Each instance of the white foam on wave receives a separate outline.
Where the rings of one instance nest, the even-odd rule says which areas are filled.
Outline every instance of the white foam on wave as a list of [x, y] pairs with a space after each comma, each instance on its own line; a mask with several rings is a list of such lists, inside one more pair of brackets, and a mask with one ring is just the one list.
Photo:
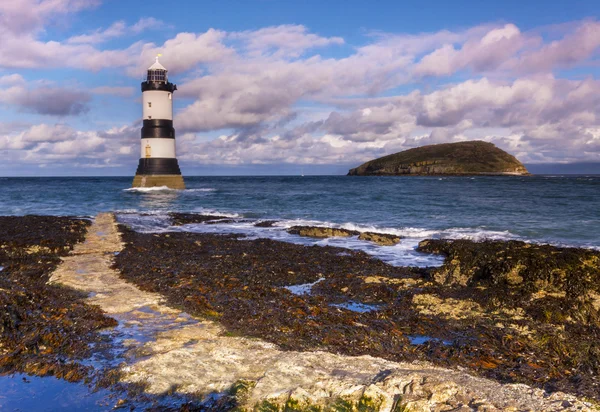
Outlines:
[[139, 192], [143, 193], [154, 192], [173, 192], [180, 191], [177, 189], [173, 189], [166, 186], [157, 186], [153, 187], [135, 187], [124, 189], [123, 190], [123, 191], [128, 192]]
[[[457, 228], [437, 229], [406, 227], [400, 228], [382, 227], [348, 222], [341, 224], [314, 220], [294, 219], [276, 221], [272, 227], [258, 227], [254, 224], [260, 220], [242, 219], [244, 215], [205, 208], [199, 208], [193, 212], [240, 220], [232, 222], [211, 222], [211, 224], [188, 224], [181, 226], [171, 226], [171, 219], [168, 212], [156, 212], [152, 213], [124, 211], [118, 214], [119, 222], [127, 224], [134, 230], [145, 233], [186, 232], [214, 234], [241, 234], [248, 240], [264, 238], [309, 246], [330, 246], [362, 251], [389, 264], [397, 266], [433, 267], [442, 265], [444, 259], [442, 256], [417, 252], [418, 243], [427, 238], [450, 239], [465, 239], [479, 241], [487, 239], [494, 240], [526, 240], [508, 231], [494, 231], [484, 227], [472, 228]], [[324, 238], [324, 239], [299, 236], [286, 231], [293, 226], [313, 226], [339, 228], [362, 232], [371, 232], [392, 234], [402, 237], [401, 243], [391, 246], [381, 246], [370, 241], [359, 240], [357, 236]], [[599, 249], [596, 245], [590, 248]]]
[[218, 190], [215, 188], [202, 188], [180, 189], [176, 189], [170, 188], [166, 186], [157, 186], [153, 187], [135, 187], [131, 188], [123, 189], [123, 191], [128, 192], [139, 192], [143, 193], [160, 192], [174, 192], [189, 193], [200, 192], [204, 193], [209, 192], [214, 192]]
[[215, 188], [190, 188], [192, 189], [187, 189], [183, 190], [184, 193], [203, 192], [215, 192], [218, 190]]
[[[118, 222], [128, 225], [132, 230], [144, 233], [163, 233], [173, 231], [188, 231], [186, 228], [191, 225], [176, 226], [172, 226], [172, 220], [170, 214], [175, 211], [168, 210], [164, 211], [141, 211], [134, 209], [123, 209], [115, 212]], [[206, 209], [202, 208], [194, 212], [222, 218], [240, 218], [240, 215], [232, 213], [222, 212], [212, 209]]]
[[153, 231], [175, 231], [212, 234], [243, 234], [247, 240], [264, 238], [309, 246], [317, 245], [322, 246], [331, 246], [363, 251], [370, 255], [395, 266], [416, 266], [420, 267], [439, 266], [444, 262], [442, 256], [421, 253], [416, 251], [419, 241], [423, 239], [412, 238], [403, 239], [399, 244], [392, 246], [380, 246], [372, 242], [360, 240], [355, 236], [345, 238], [339, 237], [322, 239], [298, 236], [287, 232], [287, 228], [292, 226], [299, 221], [280, 221], [272, 227], [257, 227], [253, 225], [257, 222], [250, 220], [241, 220], [227, 223], [211, 222], [211, 224], [190, 224], [165, 228], [164, 226], [156, 226], [156, 222], [147, 222], [155, 225], [155, 229], [147, 228], [139, 230], [144, 232]]
[[145, 213], [147, 212], [135, 213], [128, 212], [126, 213], [121, 212], [116, 214], [117, 221], [128, 226], [133, 230], [142, 233], [162, 233], [170, 231], [171, 223], [171, 219], [168, 212], [161, 212]]
[[[488, 231], [482, 228], [453, 228], [441, 230], [418, 228], [391, 228], [360, 224], [350, 222], [341, 224], [319, 221], [302, 219], [280, 220], [271, 227], [255, 227], [255, 220], [242, 220], [235, 222], [213, 222], [209, 225], [205, 224], [188, 224], [181, 226], [171, 226], [171, 220], [168, 212], [157, 212], [153, 213], [123, 213], [118, 216], [119, 221], [128, 225], [134, 230], [145, 233], [184, 232], [215, 234], [242, 234], [249, 240], [265, 238], [309, 246], [315, 245], [340, 247], [352, 250], [359, 250], [394, 266], [405, 266], [428, 267], [440, 266], [444, 260], [442, 256], [417, 252], [416, 248], [421, 240], [428, 238], [469, 239], [475, 240], [492, 239], [513, 239], [517, 237], [509, 232]], [[381, 246], [369, 241], [358, 240], [358, 236], [326, 238], [322, 239], [298, 236], [287, 232], [291, 226], [313, 226], [339, 228], [361, 232], [389, 233], [403, 238], [401, 242], [392, 246]], [[198, 208], [193, 212], [235, 219], [241, 218], [241, 214], [218, 211], [214, 209]]]
[[501, 240], [511, 240], [520, 239], [520, 237], [508, 231], [496, 231], [487, 229], [483, 227], [471, 228], [459, 228], [437, 229], [406, 227], [399, 228], [387, 227], [380, 227], [372, 225], [358, 224], [350, 222], [339, 224], [328, 222], [298, 219], [280, 221], [274, 224], [285, 229], [295, 226], [312, 226], [343, 229], [361, 232], [369, 232], [395, 235], [406, 238], [419, 238], [464, 239], [477, 241], [486, 239]]
[[129, 209], [119, 209], [114, 211], [114, 213], [118, 215], [127, 214], [133, 214], [152, 215], [164, 215], [170, 211], [151, 210]]
[[219, 211], [219, 210], [207, 208], [200, 207], [193, 210], [193, 213], [197, 213], [205, 215], [209, 215], [221, 217], [234, 218], [239, 218], [243, 217], [243, 216], [237, 213]]

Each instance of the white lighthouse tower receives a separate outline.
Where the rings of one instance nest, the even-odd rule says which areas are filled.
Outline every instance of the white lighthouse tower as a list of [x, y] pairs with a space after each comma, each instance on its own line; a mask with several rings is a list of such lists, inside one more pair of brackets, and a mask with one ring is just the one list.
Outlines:
[[173, 189], [184, 189], [185, 187], [176, 156], [175, 145], [175, 131], [173, 125], [173, 93], [177, 89], [176, 85], [168, 81], [167, 69], [161, 65], [156, 56], [156, 62], [148, 68], [146, 81], [141, 83], [143, 106], [143, 126], [141, 130], [141, 155], [136, 173], [133, 182], [133, 187], [145, 187], [166, 186]]

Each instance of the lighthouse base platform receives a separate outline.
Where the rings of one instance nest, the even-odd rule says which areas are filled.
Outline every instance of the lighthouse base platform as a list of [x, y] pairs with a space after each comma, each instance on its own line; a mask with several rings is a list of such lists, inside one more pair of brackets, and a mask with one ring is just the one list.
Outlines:
[[132, 187], [136, 188], [167, 187], [171, 189], [176, 189], [181, 190], [185, 189], [185, 184], [182, 175], [142, 175], [136, 174], [133, 181]]

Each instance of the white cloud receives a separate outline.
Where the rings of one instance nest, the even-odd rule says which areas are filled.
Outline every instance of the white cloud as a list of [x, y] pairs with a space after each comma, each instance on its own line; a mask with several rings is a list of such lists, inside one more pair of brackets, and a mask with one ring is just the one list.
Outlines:
[[482, 79], [478, 81], [469, 80], [428, 94], [414, 93], [398, 98], [367, 99], [353, 111], [334, 112], [321, 122], [312, 121], [289, 130], [283, 134], [276, 134], [268, 127], [260, 127], [247, 136], [239, 132], [227, 137], [211, 141], [186, 144], [180, 152], [184, 159], [192, 159], [206, 163], [223, 163], [227, 164], [265, 162], [269, 159], [274, 163], [281, 162], [314, 163], [318, 164], [360, 162], [370, 158], [421, 145], [475, 139], [491, 141], [516, 154], [525, 162], [557, 161], [564, 157], [574, 161], [600, 161], [600, 146], [598, 140], [600, 101], [600, 82], [589, 80], [577, 81], [558, 79], [548, 75], [505, 82]]
[[75, 130], [70, 127], [63, 124], [47, 125], [49, 124], [34, 125], [19, 133], [4, 136], [0, 137], [0, 149], [11, 149], [15, 150], [26, 149], [33, 149], [40, 144], [51, 142], [55, 142], [68, 141], [74, 139], [77, 134]]
[[345, 41], [340, 37], [335, 37], [325, 38], [308, 32], [307, 28], [301, 25], [282, 25], [278, 26], [268, 27], [252, 31], [235, 32], [230, 34], [228, 38], [242, 41], [247, 51], [252, 57], [270, 55], [276, 57], [297, 57], [307, 50], [318, 47], [323, 47], [333, 45], [341, 45]]
[[[79, 164], [83, 167], [111, 167], [118, 166], [123, 162], [129, 161], [133, 153], [137, 153], [139, 141], [139, 131], [138, 127], [124, 126], [104, 131], [78, 131], [66, 124], [41, 124], [28, 127], [24, 130], [9, 132], [0, 137], [0, 150], [13, 161], [17, 159], [22, 163], [29, 163], [37, 165], [72, 165]], [[2, 127], [0, 123], [0, 130], [9, 129]]]
[[26, 82], [24, 78], [19, 74], [12, 74], [10, 75], [5, 75], [0, 77], [0, 85], [5, 86], [24, 85]]
[[153, 30], [160, 29], [165, 27], [165, 23], [155, 18], [151, 17], [143, 17], [138, 20], [135, 24], [131, 26], [131, 31], [136, 34], [142, 33], [147, 30]]
[[122, 37], [129, 34], [139, 34], [148, 29], [155, 29], [163, 27], [164, 23], [154, 18], [142, 18], [137, 22], [129, 27], [124, 21], [118, 21], [112, 24], [111, 26], [104, 30], [98, 29], [92, 33], [79, 35], [71, 37], [67, 40], [67, 43], [72, 44], [98, 44], [114, 38]]
[[89, 111], [88, 103], [92, 99], [88, 92], [74, 89], [51, 86], [46, 86], [30, 88], [23, 78], [18, 75], [11, 75], [0, 78], [0, 85], [3, 81], [8, 86], [0, 89], [0, 102], [7, 107], [17, 107], [24, 111], [45, 115], [61, 116], [78, 115]]
[[72, 14], [84, 9], [93, 8], [100, 4], [100, 0], [2, 0], [0, 3], [0, 27], [12, 33], [20, 34], [28, 32], [41, 30], [46, 23], [52, 18], [58, 16]]

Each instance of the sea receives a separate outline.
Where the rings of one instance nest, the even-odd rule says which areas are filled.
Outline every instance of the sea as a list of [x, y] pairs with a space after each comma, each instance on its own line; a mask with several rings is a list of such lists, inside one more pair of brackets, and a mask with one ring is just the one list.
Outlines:
[[[237, 233], [246, 235], [248, 239], [267, 238], [306, 244], [330, 245], [363, 250], [393, 265], [434, 266], [441, 264], [440, 257], [421, 254], [415, 251], [419, 241], [427, 238], [520, 240], [529, 242], [600, 249], [600, 175], [537, 175], [533, 176], [506, 176], [442, 177], [426, 176], [366, 177], [330, 176], [281, 176], [185, 177], [187, 190], [170, 190], [164, 187], [131, 189], [132, 177], [0, 178], [0, 215], [44, 214], [92, 217], [100, 212], [111, 211], [117, 213], [118, 220], [142, 232], [187, 231], [206, 233]], [[286, 229], [296, 225], [315, 225], [396, 234], [403, 238], [399, 245], [384, 247], [361, 241], [356, 237], [317, 240], [288, 234]], [[224, 216], [223, 223], [171, 226], [169, 212], [190, 212]], [[253, 225], [260, 220], [275, 220], [272, 228], [261, 228]]]

